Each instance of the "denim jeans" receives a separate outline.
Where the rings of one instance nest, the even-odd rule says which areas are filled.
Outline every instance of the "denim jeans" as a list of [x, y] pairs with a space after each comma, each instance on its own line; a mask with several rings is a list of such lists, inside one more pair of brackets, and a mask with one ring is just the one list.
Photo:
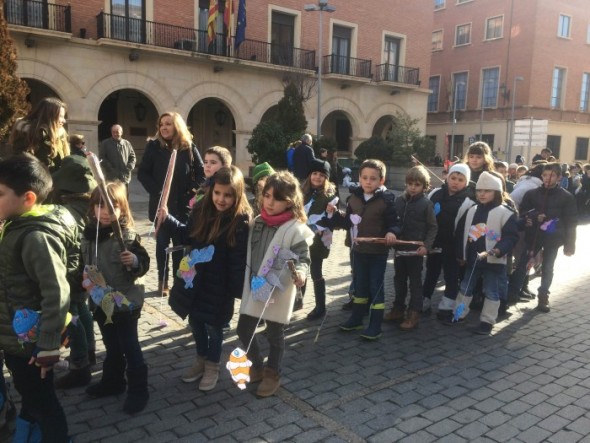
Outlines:
[[427, 255], [426, 268], [426, 274], [423, 286], [423, 298], [432, 298], [442, 268], [445, 283], [444, 296], [451, 300], [455, 300], [459, 290], [459, 279], [460, 267], [455, 257], [454, 251], [444, 248], [441, 253]]
[[68, 333], [70, 337], [70, 366], [74, 369], [81, 369], [89, 365], [88, 356], [88, 351], [95, 348], [94, 332], [92, 318], [91, 314], [86, 301], [70, 302], [70, 313], [75, 316], [79, 316], [76, 325], [72, 324], [68, 325]]
[[368, 298], [369, 305], [383, 305], [384, 301], [384, 277], [388, 254], [370, 254], [353, 252], [353, 269], [355, 289], [355, 297], [360, 298]]
[[[252, 363], [254, 368], [262, 368], [264, 359], [261, 354], [257, 336], [255, 332], [258, 319], [249, 315], [241, 314], [238, 321], [237, 329], [237, 333], [244, 347], [245, 352], [250, 344], [250, 348], [247, 354], [249, 359]], [[265, 335], [269, 343], [269, 353], [267, 362], [267, 366], [275, 370], [280, 374], [282, 360], [285, 348], [285, 341], [284, 324], [266, 320], [266, 328]]]
[[222, 351], [223, 335], [223, 330], [222, 326], [215, 326], [196, 319], [191, 315], [189, 315], [189, 323], [192, 330], [196, 345], [197, 353], [199, 356], [204, 357], [209, 361], [216, 363], [219, 363]]
[[465, 274], [460, 286], [462, 293], [468, 297], [473, 296], [473, 291], [479, 279], [483, 277], [483, 291], [485, 292], [485, 296], [492, 301], [499, 301], [501, 292], [502, 280], [506, 278], [506, 266], [499, 264], [488, 265], [484, 263], [477, 262], [473, 265], [468, 265], [466, 269]]
[[401, 310], [405, 310], [406, 304], [406, 299], [408, 291], [408, 282], [409, 280], [410, 294], [409, 310], [422, 312], [423, 303], [422, 298], [423, 291], [422, 280], [423, 256], [399, 256], [395, 258], [394, 267], [395, 271], [394, 278], [395, 295], [394, 306]]
[[[158, 273], [158, 282], [168, 282], [170, 273], [170, 262], [166, 253], [165, 249], [169, 247], [171, 240], [175, 247], [178, 243], [178, 238], [174, 233], [163, 224], [160, 227], [156, 236], [156, 257]], [[176, 251], [172, 253], [172, 272], [174, 277], [179, 267], [180, 262], [183, 256], [183, 251]]]
[[[554, 274], [554, 266], [559, 247], [545, 247], [541, 248], [539, 245], [533, 252], [533, 256], [536, 256], [541, 249], [543, 249], [542, 268], [541, 284], [538, 289], [539, 294], [547, 295], [551, 286]], [[529, 252], [531, 252], [524, 249], [517, 261], [515, 270], [513, 272], [510, 279], [509, 290], [509, 294], [518, 294], [528, 273], [527, 266], [530, 257]]]
[[21, 396], [21, 409], [20, 416], [31, 423], [36, 422], [40, 426], [43, 443], [64, 443], [69, 442], [67, 421], [62, 407], [55, 392], [53, 371], [48, 371], [45, 378], [41, 379], [41, 368], [28, 364], [28, 359], [13, 355], [5, 354], [5, 362], [12, 375], [15, 388]]
[[134, 312], [130, 313], [128, 312], [116, 313], [113, 318], [113, 323], [105, 324], [106, 317], [102, 309], [97, 308], [94, 314], [94, 318], [97, 322], [101, 332], [106, 351], [105, 361], [108, 359], [115, 361], [119, 360], [123, 355], [127, 361], [127, 370], [134, 370], [142, 368], [145, 366], [143, 355], [139, 342], [138, 335], [138, 326], [139, 314]]

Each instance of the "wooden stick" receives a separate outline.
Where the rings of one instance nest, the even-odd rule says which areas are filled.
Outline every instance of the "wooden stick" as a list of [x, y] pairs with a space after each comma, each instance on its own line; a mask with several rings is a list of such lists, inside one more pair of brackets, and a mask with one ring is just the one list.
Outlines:
[[411, 155], [411, 159], [417, 163], [422, 166], [433, 176], [438, 179], [441, 183], [445, 183], [445, 180], [444, 180], [436, 175], [434, 172], [421, 162], [413, 155]]
[[160, 209], [167, 206], [168, 200], [169, 198], [171, 185], [174, 173], [176, 159], [177, 155], [177, 150], [172, 148], [171, 156], [169, 162], [165, 179], [162, 190], [160, 201], [158, 208], [156, 223], [154, 234], [154, 236], [157, 235], [159, 229], [164, 220], [164, 216], [161, 216]]
[[[386, 244], [386, 239], [379, 237], [358, 237], [353, 241], [356, 243], [361, 243], [382, 244]], [[392, 245], [407, 245], [424, 246], [424, 243], [420, 241], [413, 241], [395, 240]]]

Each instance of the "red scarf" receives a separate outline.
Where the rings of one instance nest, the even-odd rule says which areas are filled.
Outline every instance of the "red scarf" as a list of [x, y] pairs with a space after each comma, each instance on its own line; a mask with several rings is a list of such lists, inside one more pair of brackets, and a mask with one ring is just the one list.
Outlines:
[[276, 215], [269, 215], [266, 211], [264, 207], [262, 207], [260, 215], [263, 220], [268, 226], [273, 227], [279, 226], [292, 219], [294, 215], [292, 211], [288, 210]]

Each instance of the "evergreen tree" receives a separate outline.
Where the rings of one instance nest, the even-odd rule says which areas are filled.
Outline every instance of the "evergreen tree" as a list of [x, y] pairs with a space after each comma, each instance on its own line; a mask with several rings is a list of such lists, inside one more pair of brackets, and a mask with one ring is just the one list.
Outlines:
[[291, 82], [284, 89], [284, 97], [278, 102], [277, 121], [282, 128], [285, 135], [289, 138], [295, 140], [299, 139], [307, 129], [307, 121], [305, 117], [303, 106], [303, 100], [297, 86]]
[[14, 43], [8, 32], [7, 24], [4, 17], [4, 2], [0, 2], [0, 141], [6, 139], [16, 119], [16, 118], [25, 116], [29, 106], [26, 100], [28, 89], [26, 82], [22, 80], [16, 75], [17, 65], [16, 61], [17, 55]]

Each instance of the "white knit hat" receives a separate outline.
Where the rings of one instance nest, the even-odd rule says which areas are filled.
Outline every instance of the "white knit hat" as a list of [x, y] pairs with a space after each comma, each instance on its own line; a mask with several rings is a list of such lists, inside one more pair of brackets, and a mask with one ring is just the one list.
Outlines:
[[470, 181], [471, 175], [470, 169], [468, 165], [464, 163], [454, 163], [456, 164], [452, 165], [448, 172], [448, 176], [449, 175], [455, 172], [461, 174], [465, 176], [468, 183]]
[[492, 190], [502, 192], [503, 188], [501, 179], [493, 175], [486, 171], [481, 173], [476, 185], [476, 190]]
[[516, 163], [511, 163], [509, 166], [509, 168], [517, 169], [519, 165]]

